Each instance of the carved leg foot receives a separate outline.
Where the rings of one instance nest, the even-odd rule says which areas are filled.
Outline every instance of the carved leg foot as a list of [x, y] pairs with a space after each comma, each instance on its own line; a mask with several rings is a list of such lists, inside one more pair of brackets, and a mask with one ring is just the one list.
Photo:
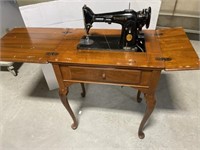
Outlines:
[[138, 135], [140, 139], [144, 139], [145, 135], [143, 131], [139, 131], [138, 134]]
[[156, 102], [154, 95], [155, 94], [145, 94], [146, 104], [147, 104], [145, 113], [142, 120], [138, 131], [138, 135], [140, 139], [143, 139], [145, 136], [144, 132], [143, 134], [143, 129], [145, 124], [149, 118], [154, 109]]
[[86, 93], [84, 83], [81, 83], [82, 92], [81, 95], [83, 97], [85, 97]]
[[77, 121], [74, 123], [72, 123], [71, 127], [73, 130], [77, 129], [78, 125]]
[[73, 120], [73, 124], [71, 126], [73, 130], [74, 128], [74, 130], [78, 127], [78, 123], [74, 114], [68, 102], [67, 96], [68, 92], [68, 87], [65, 91], [65, 89], [60, 90], [59, 93], [60, 98], [63, 104], [69, 113], [70, 115]]
[[141, 96], [141, 92], [142, 91], [138, 90], [137, 97], [137, 102], [140, 103], [141, 103], [142, 99], [140, 96]]

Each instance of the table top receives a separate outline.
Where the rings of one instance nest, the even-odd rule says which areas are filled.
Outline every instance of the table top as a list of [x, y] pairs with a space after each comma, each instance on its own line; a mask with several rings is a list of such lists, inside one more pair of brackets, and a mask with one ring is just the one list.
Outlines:
[[[15, 28], [3, 37], [0, 42], [1, 46], [0, 53], [0, 60], [3, 61], [24, 62], [39, 63], [63, 63], [73, 65], [82, 65], [91, 66], [91, 65], [120, 68], [149, 68], [171, 70], [182, 70], [199, 69], [199, 59], [191, 44], [182, 28], [167, 29], [161, 30], [144, 30], [145, 40], [146, 52], [135, 52], [98, 50], [77, 50], [77, 45], [82, 37], [85, 33], [84, 29], [79, 29], [47, 28]], [[90, 34], [111, 35], [120, 35], [120, 30], [108, 29], [91, 29]]]

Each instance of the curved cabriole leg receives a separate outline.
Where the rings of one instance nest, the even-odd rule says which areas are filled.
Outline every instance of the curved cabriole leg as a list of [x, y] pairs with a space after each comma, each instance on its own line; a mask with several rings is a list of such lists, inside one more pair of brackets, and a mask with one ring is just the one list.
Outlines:
[[147, 104], [145, 113], [142, 120], [138, 131], [138, 135], [140, 139], [143, 139], [145, 136], [144, 132], [143, 134], [143, 129], [145, 124], [149, 118], [154, 109], [156, 102], [154, 95], [155, 94], [145, 94], [146, 104]]
[[141, 92], [142, 91], [138, 90], [137, 95], [137, 102], [140, 103], [141, 103], [142, 99], [140, 96], [141, 96]]
[[82, 92], [81, 95], [83, 97], [85, 97], [86, 93], [84, 83], [81, 83]]
[[66, 89], [59, 90], [59, 95], [62, 102], [65, 107], [69, 113], [73, 120], [73, 124], [71, 126], [73, 130], [74, 128], [74, 130], [78, 127], [78, 123], [74, 114], [68, 102], [67, 96], [68, 92], [68, 88]]

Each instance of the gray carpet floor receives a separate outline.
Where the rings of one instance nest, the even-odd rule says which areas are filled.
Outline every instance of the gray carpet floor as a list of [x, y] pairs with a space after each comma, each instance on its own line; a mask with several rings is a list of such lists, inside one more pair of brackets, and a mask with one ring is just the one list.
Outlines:
[[[79, 126], [77, 130], [73, 130], [70, 128], [72, 121], [59, 99], [58, 90], [49, 91], [41, 70], [40, 64], [23, 64], [19, 71], [18, 77], [14, 77], [10, 72], [0, 71], [0, 149], [3, 150], [148, 150], [198, 150], [200, 146], [200, 71], [179, 71], [167, 72], [163, 71], [161, 77], [157, 91], [157, 105], [144, 131], [147, 136], [142, 140], [138, 138], [137, 131], [145, 109], [145, 103], [143, 100], [141, 104], [136, 103], [136, 97], [137, 91], [128, 87], [106, 85], [86, 84], [86, 88], [87, 94], [85, 98], [80, 97], [81, 89], [80, 84], [75, 84], [70, 87], [70, 91], [68, 97], [69, 101], [79, 120]], [[200, 55], [200, 45], [199, 41], [191, 41], [198, 54]]]

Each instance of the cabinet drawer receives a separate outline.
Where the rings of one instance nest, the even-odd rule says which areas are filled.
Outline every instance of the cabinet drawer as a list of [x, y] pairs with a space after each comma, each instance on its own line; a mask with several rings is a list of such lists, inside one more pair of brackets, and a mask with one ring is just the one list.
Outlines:
[[105, 68], [101, 68], [83, 67], [66, 66], [62, 66], [60, 67], [63, 78], [63, 80], [67, 80], [68, 81], [72, 80], [76, 81], [80, 81], [99, 82], [112, 83], [131, 84], [140, 84], [141, 72], [140, 70], [127, 70], [123, 69]]

